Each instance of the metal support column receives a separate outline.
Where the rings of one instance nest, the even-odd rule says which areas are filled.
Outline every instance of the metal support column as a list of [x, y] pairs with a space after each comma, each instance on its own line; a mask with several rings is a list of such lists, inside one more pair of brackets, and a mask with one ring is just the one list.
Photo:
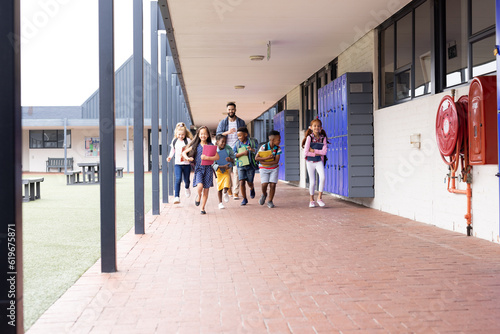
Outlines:
[[[175, 70], [170, 52], [169, 45], [166, 53], [170, 56], [167, 57], [167, 110], [167, 116], [168, 134], [167, 139], [170, 144], [175, 136], [174, 132], [173, 115], [173, 105], [172, 82], [173, 74], [172, 74]], [[175, 160], [169, 167], [169, 173], [168, 194], [173, 197], [174, 191], [173, 186], [175, 181], [174, 170], [171, 166], [175, 164]]]
[[114, 272], [117, 270], [116, 265], [116, 219], [115, 154], [115, 107], [114, 90], [115, 86], [114, 65], [114, 45], [113, 14], [114, 0], [99, 0], [99, 119], [100, 153], [99, 179], [100, 183], [100, 198], [101, 240], [101, 268], [102, 272]]
[[64, 151], [64, 168], [65, 176], [67, 173], [67, 118], [64, 118], [64, 137], [63, 141]]
[[170, 164], [166, 160], [170, 150], [168, 138], [169, 133], [168, 129], [167, 110], [167, 85], [166, 81], [167, 69], [167, 40], [165, 32], [161, 33], [160, 56], [161, 71], [160, 80], [160, 107], [161, 123], [162, 155], [162, 203], [168, 203], [169, 197], [168, 191], [169, 187]]
[[129, 133], [130, 129], [129, 117], [127, 117], [126, 122], [126, 149], [127, 155], [126, 153], [127, 165], [127, 174], [130, 173], [129, 165], [130, 151], [129, 143], [130, 137]]
[[152, 170], [152, 211], [153, 215], [159, 215], [160, 211], [159, 206], [159, 129], [158, 106], [158, 12], [158, 3], [152, 0], [151, 5], [151, 93], [152, 99], [151, 103], [152, 107], [151, 114], [151, 138]]
[[24, 333], [23, 322], [23, 273], [22, 238], [23, 234], [22, 227], [22, 155], [21, 95], [20, 82], [20, 42], [20, 0], [2, 0], [0, 4], [0, 34], [3, 38], [0, 44], [0, 105], [2, 109], [2, 122], [0, 122], [0, 140], [3, 144], [2, 151], [2, 158], [3, 162], [0, 166], [0, 175], [3, 179], [0, 188], [0, 210], [2, 214], [0, 221], [0, 305], [1, 311], [0, 332], [5, 334]]
[[133, 137], [134, 145], [134, 202], [135, 234], [145, 234], [145, 226], [144, 214], [145, 210], [144, 189], [144, 147], [143, 143], [144, 133], [144, 110], [143, 53], [143, 0], [133, 0], [133, 54], [134, 106]]

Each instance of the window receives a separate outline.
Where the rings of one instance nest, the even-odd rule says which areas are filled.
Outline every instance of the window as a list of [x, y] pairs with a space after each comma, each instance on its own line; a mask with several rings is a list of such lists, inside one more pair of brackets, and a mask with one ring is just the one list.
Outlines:
[[[64, 130], [29, 130], [29, 148], [64, 148]], [[71, 148], [71, 130], [67, 130], [67, 137], [66, 135], [67, 143], [67, 148]]]
[[418, 2], [396, 19], [391, 19], [383, 25], [380, 31], [380, 77], [381, 106], [387, 106], [410, 99], [414, 97], [430, 93], [431, 53], [431, 38], [430, 23], [431, 13], [430, 0]]
[[430, 47], [431, 43], [430, 39], [431, 35], [431, 18], [430, 14], [431, 10], [429, 1], [427, 1], [415, 9], [415, 71], [414, 69], [415, 76], [415, 85], [414, 96], [420, 96], [429, 93], [431, 88], [430, 84], [431, 80], [431, 49]]
[[446, 44], [444, 47], [444, 54], [446, 58], [446, 70], [445, 87], [451, 87], [468, 81], [467, 63], [468, 59], [468, 44], [467, 21], [466, 13], [468, 0], [446, 0], [445, 18], [446, 22]]
[[471, 9], [472, 29], [471, 31], [472, 35], [476, 34], [491, 27], [495, 25], [495, 2], [491, 0], [474, 0]]
[[391, 105], [395, 102], [394, 95], [394, 25], [391, 25], [381, 33], [381, 43], [382, 47], [381, 52], [381, 71], [382, 75], [381, 79], [381, 87], [383, 92], [382, 97], [382, 105], [385, 106]]
[[[495, 0], [421, 0], [414, 1], [379, 27], [379, 39], [380, 107], [388, 106], [430, 93], [433, 89], [438, 92], [454, 86], [467, 83], [474, 76], [496, 73], [495, 57], [492, 51], [495, 41]], [[430, 73], [434, 73], [435, 83]]]
[[317, 108], [316, 110], [317, 102], [317, 80], [316, 74], [307, 81], [307, 82], [303, 84], [303, 113], [302, 126], [303, 130], [307, 129], [310, 123], [317, 115]]
[[496, 72], [496, 63], [495, 59], [493, 55], [492, 48], [495, 44], [495, 37], [494, 35], [478, 41], [472, 44], [472, 75], [473, 77], [486, 74]]
[[286, 104], [287, 106], [286, 96], [284, 97], [280, 100], [278, 101], [277, 106], [277, 112], [280, 112], [287, 109]]

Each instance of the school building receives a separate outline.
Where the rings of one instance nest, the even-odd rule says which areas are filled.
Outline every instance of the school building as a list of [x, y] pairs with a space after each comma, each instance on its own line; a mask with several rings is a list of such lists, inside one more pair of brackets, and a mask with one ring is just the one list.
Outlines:
[[[304, 156], [299, 144], [311, 120], [317, 117], [323, 121], [331, 145], [326, 166], [327, 176], [326, 191], [366, 206], [451, 230], [466, 233], [498, 243], [499, 232], [497, 159], [471, 168], [471, 228], [467, 224], [467, 195], [448, 192], [447, 185], [449, 171], [441, 156], [436, 137], [436, 115], [443, 96], [455, 94], [454, 100], [468, 94], [473, 77], [496, 74], [495, 37], [495, 1], [372, 1], [361, 9], [355, 3], [335, 5], [321, 1], [328, 13], [321, 13], [321, 6], [241, 1], [208, 1], [193, 8], [184, 4], [159, 1], [160, 13], [167, 26], [166, 32], [180, 76], [175, 83], [185, 102], [175, 114], [178, 120], [197, 126], [206, 124], [214, 132], [219, 121], [225, 117], [225, 105], [229, 100], [237, 103], [237, 115], [246, 121], [253, 136], [264, 143], [268, 131], [276, 126], [275, 116], [283, 111], [283, 145], [285, 149], [281, 179], [308, 187]], [[23, 107], [23, 171], [45, 171], [47, 157], [64, 157], [63, 140], [65, 126], [68, 132], [67, 156], [78, 162], [95, 160], [98, 154], [98, 130], [98, 91], [79, 107]], [[132, 57], [116, 72], [116, 164], [132, 172], [133, 85]], [[152, 170], [151, 93], [144, 94], [144, 168]], [[150, 92], [150, 64], [145, 62], [145, 92]], [[465, 177], [456, 181], [458, 189], [466, 190]], [[356, 81], [356, 75], [365, 73], [365, 79]], [[352, 91], [348, 101], [342, 101], [348, 91]], [[304, 25], [299, 28], [291, 17]], [[343, 111], [345, 116], [334, 118]]]
[[[246, 121], [252, 136], [263, 142], [270, 129], [279, 129], [282, 135], [281, 180], [306, 188], [309, 182], [301, 143], [311, 120], [321, 119], [330, 141], [326, 165], [326, 192], [333, 196], [381, 211], [500, 244], [498, 138], [497, 123], [497, 80], [483, 77], [496, 76], [498, 67], [500, 2], [493, 0], [452, 0], [288, 1], [242, 0], [178, 1], [160, 0], [152, 3], [152, 40], [161, 38], [160, 58], [153, 56], [151, 64], [144, 63], [143, 108], [144, 126], [142, 162], [145, 170], [157, 175], [161, 167], [160, 146], [171, 141], [173, 125], [182, 120], [194, 129], [204, 124], [213, 131], [226, 115], [225, 103], [235, 101], [238, 115]], [[14, 160], [22, 163], [22, 171], [43, 172], [48, 157], [74, 157], [75, 163], [103, 158], [95, 149], [101, 142], [98, 103], [102, 88], [80, 106], [53, 107], [19, 106], [15, 100], [9, 102], [12, 129], [2, 133]], [[134, 172], [132, 161], [137, 144], [133, 140], [133, 124], [137, 122], [135, 92], [142, 81], [133, 77], [139, 63], [132, 57], [115, 73], [115, 140], [116, 164]], [[12, 55], [13, 71], [5, 74], [0, 96], [16, 96], [16, 57]], [[0, 174], [20, 174], [19, 164], [0, 168]], [[159, 89], [154, 89], [151, 78], [157, 71]], [[2, 204], [15, 214], [16, 202]], [[22, 188], [12, 180], [12, 191], [17, 193]], [[160, 137], [163, 123], [169, 137]], [[309, 203], [307, 197], [303, 202], [304, 211]]]

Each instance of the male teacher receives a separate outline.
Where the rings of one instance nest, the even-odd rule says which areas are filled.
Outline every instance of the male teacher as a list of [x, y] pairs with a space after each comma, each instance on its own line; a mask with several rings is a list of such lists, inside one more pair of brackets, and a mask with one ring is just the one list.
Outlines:
[[[221, 120], [217, 127], [216, 134], [221, 134], [227, 136], [227, 144], [232, 148], [238, 140], [237, 135], [237, 129], [240, 127], [246, 127], [245, 121], [240, 118], [236, 116], [236, 104], [233, 102], [229, 102], [226, 107], [228, 115], [225, 119]], [[234, 200], [238, 200], [239, 188], [238, 175], [237, 171], [236, 166], [234, 166], [232, 176], [233, 181], [232, 184], [234, 187], [233, 192], [232, 190]]]

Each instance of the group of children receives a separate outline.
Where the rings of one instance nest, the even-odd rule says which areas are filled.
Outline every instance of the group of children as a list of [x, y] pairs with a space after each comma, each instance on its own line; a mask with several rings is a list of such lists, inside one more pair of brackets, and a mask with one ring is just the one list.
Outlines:
[[[231, 172], [233, 164], [237, 166], [239, 187], [243, 198], [240, 205], [245, 206], [248, 202], [246, 190], [248, 184], [250, 198], [255, 198], [254, 179], [256, 167], [261, 175], [261, 195], [258, 202], [263, 206], [266, 202], [269, 208], [275, 208], [273, 201], [278, 180], [279, 160], [282, 153], [279, 145], [281, 140], [280, 133], [274, 130], [270, 131], [267, 142], [257, 149], [257, 143], [250, 138], [246, 127], [237, 128], [238, 139], [233, 148], [226, 144], [227, 138], [223, 134], [216, 135], [216, 150], [212, 149], [214, 154], [207, 155], [210, 148], [205, 146], [212, 146], [210, 131], [205, 125], [198, 128], [194, 137], [184, 123], [178, 123], [175, 129], [175, 137], [172, 142], [170, 154], [167, 159], [168, 163], [175, 156], [175, 175], [174, 204], [180, 203], [180, 188], [183, 178], [184, 180], [186, 198], [190, 198], [190, 175], [192, 166], [194, 166], [193, 188], [196, 188], [195, 206], [201, 206], [201, 214], [206, 214], [206, 205], [210, 188], [213, 184], [213, 178], [216, 177], [220, 210], [225, 208], [223, 201], [227, 203], [229, 199], [228, 191], [231, 187]], [[322, 195], [324, 184], [324, 161], [327, 150], [327, 137], [319, 119], [314, 119], [307, 130], [302, 145], [305, 151], [306, 161], [310, 184], [310, 202], [309, 207], [326, 206], [322, 199]], [[319, 176], [319, 190], [317, 202], [314, 200], [315, 178], [316, 170]]]

